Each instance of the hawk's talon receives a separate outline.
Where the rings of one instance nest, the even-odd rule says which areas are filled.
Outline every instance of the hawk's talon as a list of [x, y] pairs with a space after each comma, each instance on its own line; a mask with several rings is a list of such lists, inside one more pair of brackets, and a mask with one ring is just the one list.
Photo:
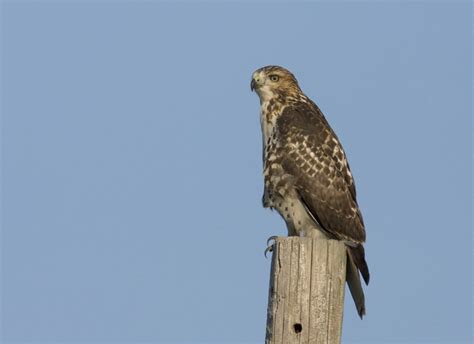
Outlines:
[[[268, 238], [267, 243], [267, 247], [264, 252], [265, 259], [266, 257], [267, 259], [267, 253], [269, 252], [273, 252], [273, 246], [275, 245], [275, 241], [277, 238], [277, 236], [272, 236]], [[273, 242], [271, 245], [270, 242], [273, 241]]]
[[267, 258], [267, 253], [269, 252], [273, 252], [273, 246], [275, 244], [271, 244], [273, 245], [269, 245], [265, 250], [264, 253], [265, 258]]
[[267, 240], [267, 247], [271, 241], [275, 241], [278, 237], [279, 236], [270, 236]]

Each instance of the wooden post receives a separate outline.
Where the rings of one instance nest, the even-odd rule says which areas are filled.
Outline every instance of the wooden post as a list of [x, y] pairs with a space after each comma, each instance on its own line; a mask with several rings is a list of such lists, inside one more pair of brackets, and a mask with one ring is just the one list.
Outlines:
[[340, 343], [341, 339], [346, 271], [346, 249], [344, 243], [334, 240], [317, 239], [294, 237], [277, 237], [273, 248], [268, 307], [266, 335], [266, 344], [331, 344]]

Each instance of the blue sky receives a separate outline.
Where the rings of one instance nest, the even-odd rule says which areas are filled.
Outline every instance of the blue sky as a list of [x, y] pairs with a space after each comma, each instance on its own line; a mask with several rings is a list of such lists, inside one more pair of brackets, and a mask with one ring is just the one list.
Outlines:
[[9, 1], [2, 1], [1, 25], [2, 201], [1, 339], [6, 343], [23, 341], [72, 343], [137, 342], [170, 343], [262, 343], [264, 336], [270, 261], [263, 258], [266, 238], [273, 234], [285, 235], [286, 229], [278, 215], [262, 208], [261, 141], [258, 98], [248, 90], [252, 71], [267, 64], [278, 64], [293, 70], [306, 94], [320, 106], [345, 147], [356, 181], [367, 232], [366, 256], [371, 270], [371, 285], [366, 289], [367, 316], [360, 322], [349, 296], [346, 300], [343, 336], [344, 343], [469, 343], [472, 338], [472, 49], [472, 6], [469, 1], [421, 2], [256, 2], [64, 1]]

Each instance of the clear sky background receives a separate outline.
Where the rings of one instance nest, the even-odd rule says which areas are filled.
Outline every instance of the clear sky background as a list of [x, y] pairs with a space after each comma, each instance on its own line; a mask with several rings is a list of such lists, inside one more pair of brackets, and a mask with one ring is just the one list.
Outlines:
[[472, 118], [472, 26], [472, 6], [469, 1], [421, 2], [325, 2], [313, 3], [267, 2], [53, 1], [2, 1], [1, 25], [2, 195], [2, 273], [1, 338], [3, 342], [62, 343], [146, 342], [163, 343], [262, 343], [264, 338], [270, 261], [262, 256], [268, 236], [287, 233], [280, 216], [261, 207], [262, 181], [261, 140], [258, 97], [248, 89], [252, 72], [263, 65], [278, 64], [293, 70], [306, 94], [316, 101], [343, 142], [354, 174], [368, 237], [366, 251], [371, 273], [371, 285], [366, 289], [367, 317], [359, 321], [350, 296], [346, 297], [343, 337], [345, 343], [469, 343], [472, 338]]

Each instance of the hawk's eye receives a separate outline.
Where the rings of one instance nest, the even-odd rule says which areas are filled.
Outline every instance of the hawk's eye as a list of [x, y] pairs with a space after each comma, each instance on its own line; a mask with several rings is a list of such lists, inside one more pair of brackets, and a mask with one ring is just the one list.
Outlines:
[[277, 75], [270, 75], [269, 77], [271, 81], [275, 82], [279, 80], [279, 76]]

